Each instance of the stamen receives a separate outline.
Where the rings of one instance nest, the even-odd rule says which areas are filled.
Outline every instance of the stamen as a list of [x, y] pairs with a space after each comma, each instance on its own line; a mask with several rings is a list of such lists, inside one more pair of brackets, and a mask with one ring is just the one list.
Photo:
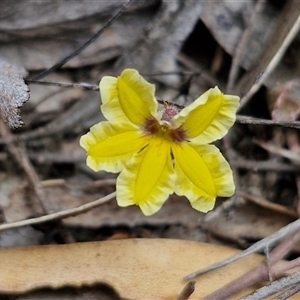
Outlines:
[[174, 105], [174, 103], [166, 101], [163, 101], [163, 103], [165, 107], [165, 109], [162, 115], [161, 120], [164, 121], [170, 122], [173, 117], [180, 112], [180, 109]]

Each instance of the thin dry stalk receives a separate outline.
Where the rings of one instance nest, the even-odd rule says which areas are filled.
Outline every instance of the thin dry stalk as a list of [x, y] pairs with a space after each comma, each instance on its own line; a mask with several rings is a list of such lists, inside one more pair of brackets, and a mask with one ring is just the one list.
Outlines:
[[3, 224], [0, 225], [0, 231], [27, 226], [38, 224], [50, 221], [58, 220], [69, 217], [75, 216], [79, 214], [84, 213], [95, 208], [108, 202], [114, 198], [115, 198], [117, 192], [113, 192], [113, 193], [91, 202], [74, 208], [65, 210], [50, 214], [41, 217], [33, 218], [16, 222], [9, 223]]
[[300, 219], [297, 220], [287, 225], [276, 232], [256, 243], [247, 249], [240, 253], [234, 256], [212, 265], [208, 267], [198, 271], [192, 273], [187, 276], [183, 279], [188, 281], [196, 278], [204, 274], [209, 272], [220, 268], [252, 254], [257, 253], [264, 250], [266, 246], [271, 247], [276, 243], [282, 239], [294, 233], [295, 232], [300, 230]]
[[[19, 164], [25, 173], [28, 179], [29, 184], [30, 184], [39, 200], [39, 202], [44, 212], [44, 213], [48, 213], [45, 205], [46, 201], [46, 196], [38, 176], [29, 159], [27, 153], [23, 144], [19, 144], [19, 147], [13, 144], [8, 144], [7, 146], [8, 150], [14, 158]], [[0, 134], [5, 138], [10, 138], [13, 136], [12, 134], [2, 120], [0, 118]]]
[[[261, 263], [245, 274], [221, 288], [207, 296], [202, 299], [205, 300], [216, 300], [227, 299], [232, 296], [250, 286], [256, 283], [259, 283], [263, 281], [276, 279], [282, 276], [282, 272], [279, 272], [280, 268], [278, 270], [273, 266], [288, 253], [299, 239], [300, 237], [300, 232], [295, 232], [294, 234], [285, 239], [277, 246], [274, 249], [270, 254], [268, 245], [265, 247], [267, 256], [265, 262]], [[265, 299], [264, 297], [259, 299]]]
[[266, 81], [267, 79], [277, 66], [281, 60], [288, 47], [294, 39], [297, 34], [298, 34], [300, 27], [300, 14], [297, 19], [281, 45], [276, 53], [271, 60], [268, 65], [259, 78], [252, 86], [248, 92], [246, 94], [241, 100], [241, 104], [239, 108], [240, 111], [245, 105]]

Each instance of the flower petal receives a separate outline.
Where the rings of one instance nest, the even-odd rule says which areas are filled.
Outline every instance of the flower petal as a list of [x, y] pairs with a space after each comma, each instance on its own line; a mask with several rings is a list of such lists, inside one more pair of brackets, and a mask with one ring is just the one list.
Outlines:
[[181, 196], [186, 196], [191, 203], [192, 207], [200, 211], [205, 212], [211, 210], [214, 206], [215, 200], [217, 196], [230, 197], [234, 192], [235, 188], [234, 186], [232, 172], [228, 163], [222, 155], [217, 147], [210, 145], [197, 146], [188, 144], [184, 144], [180, 145], [172, 145], [172, 150], [175, 160], [175, 170], [176, 174], [175, 193]]
[[127, 163], [125, 168], [120, 174], [117, 180], [117, 199], [119, 206], [138, 205], [146, 216], [152, 215], [159, 210], [168, 197], [174, 190], [174, 172], [172, 164], [170, 149], [170, 144], [165, 140], [157, 138], [153, 138], [147, 147], [135, 156]]
[[239, 105], [239, 97], [235, 96], [222, 94], [218, 87], [214, 87], [216, 88], [210, 89], [188, 106], [181, 110], [179, 114], [172, 119], [174, 127], [181, 127], [186, 133], [189, 139], [195, 144], [207, 144], [223, 137], [227, 132], [230, 127], [234, 124], [236, 116], [236, 112]]
[[90, 132], [89, 132], [81, 137], [80, 142], [81, 147], [87, 151], [87, 165], [95, 171], [103, 170], [115, 173], [119, 172], [123, 169], [125, 164], [133, 155], [139, 151], [149, 143], [149, 137], [141, 135], [135, 128], [129, 127], [124, 128], [113, 126], [107, 122], [101, 122], [91, 127]]
[[156, 114], [157, 108], [158, 105], [154, 95], [155, 91], [155, 86], [149, 83], [139, 74], [137, 70], [131, 69], [125, 69], [118, 78], [109, 76], [103, 77], [99, 84], [102, 101], [101, 110], [106, 119], [112, 123], [116, 124], [127, 123], [129, 122], [136, 125], [142, 125], [146, 119], [150, 118]]

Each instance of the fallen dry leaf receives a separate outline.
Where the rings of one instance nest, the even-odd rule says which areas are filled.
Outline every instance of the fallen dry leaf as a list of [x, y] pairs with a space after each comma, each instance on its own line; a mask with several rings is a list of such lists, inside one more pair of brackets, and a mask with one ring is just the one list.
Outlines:
[[9, 127], [15, 129], [20, 127], [24, 124], [20, 116], [20, 108], [29, 98], [29, 90], [28, 86], [24, 82], [23, 77], [26, 73], [24, 69], [20, 67], [11, 64], [5, 60], [0, 59], [0, 88], [1, 92], [0, 97], [0, 116]]
[[[295, 121], [298, 119], [300, 112], [300, 97], [299, 93], [300, 89], [300, 81], [298, 78], [292, 80], [285, 83], [281, 90], [277, 92], [276, 98], [274, 106], [272, 110], [272, 119], [276, 121]], [[274, 89], [273, 93], [277, 91]]]
[[[121, 296], [127, 299], [176, 299], [185, 285], [183, 278], [190, 273], [235, 254], [240, 251], [227, 247], [189, 241], [155, 239], [131, 239], [127, 240], [119, 240], [61, 245], [56, 245], [0, 249], [0, 291], [7, 293], [22, 293], [30, 290], [44, 287], [59, 288], [67, 285], [72, 286], [90, 285], [102, 282], [110, 285], [119, 292]], [[222, 286], [248, 271], [256, 264], [262, 260], [261, 256], [255, 255], [198, 278], [194, 294], [188, 299], [198, 299]], [[250, 293], [249, 289], [243, 293]]]

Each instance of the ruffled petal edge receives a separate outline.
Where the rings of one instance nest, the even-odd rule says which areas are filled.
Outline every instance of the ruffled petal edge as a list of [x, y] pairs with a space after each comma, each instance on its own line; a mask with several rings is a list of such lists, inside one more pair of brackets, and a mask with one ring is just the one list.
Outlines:
[[117, 182], [117, 201], [119, 206], [124, 207], [132, 205], [138, 205], [142, 211], [144, 215], [149, 216], [157, 212], [168, 198], [174, 191], [174, 171], [171, 158], [170, 145], [165, 141], [154, 138], [147, 147], [137, 154], [127, 163], [125, 168], [118, 177]]
[[175, 128], [181, 127], [185, 132], [189, 140], [195, 144], [207, 144], [217, 140], [223, 137], [234, 123], [236, 118], [236, 112], [239, 106], [239, 96], [225, 95], [220, 91], [218, 87], [216, 87], [209, 90], [203, 94], [192, 103], [179, 112], [180, 113], [173, 118], [172, 123]]
[[108, 122], [101, 122], [91, 127], [89, 132], [81, 137], [80, 142], [81, 147], [87, 152], [87, 164], [92, 170], [97, 171], [104, 170], [110, 172], [117, 173], [122, 170], [129, 159], [136, 153], [146, 146], [149, 141], [149, 137], [143, 135], [133, 127], [119, 127], [113, 126]]
[[139, 73], [136, 69], [125, 69], [119, 77], [106, 76], [102, 78], [99, 84], [100, 91], [102, 102], [101, 109], [103, 114], [107, 120], [114, 124], [130, 123], [139, 126], [141, 125], [149, 118], [156, 115], [157, 108], [158, 104], [155, 98], [155, 86], [146, 81]]
[[[200, 146], [192, 145], [187, 145], [194, 149], [207, 167], [212, 179], [215, 191], [214, 193], [210, 187], [207, 191], [204, 187], [203, 189], [201, 184], [194, 182], [195, 174], [189, 174], [191, 167], [187, 168], [183, 165], [184, 161], [176, 162], [176, 154], [175, 157], [175, 169], [176, 175], [175, 194], [182, 196], [186, 196], [190, 202], [193, 208], [202, 212], [206, 212], [214, 208], [215, 202], [217, 196], [228, 197], [233, 196], [235, 189], [232, 171], [227, 161], [220, 152], [218, 148], [212, 145], [204, 145]], [[201, 169], [197, 176], [198, 180], [208, 180], [202, 175], [206, 176], [205, 173], [201, 174]], [[195, 161], [189, 162], [190, 157], [185, 157], [186, 163], [189, 167], [191, 164], [198, 165]]]

